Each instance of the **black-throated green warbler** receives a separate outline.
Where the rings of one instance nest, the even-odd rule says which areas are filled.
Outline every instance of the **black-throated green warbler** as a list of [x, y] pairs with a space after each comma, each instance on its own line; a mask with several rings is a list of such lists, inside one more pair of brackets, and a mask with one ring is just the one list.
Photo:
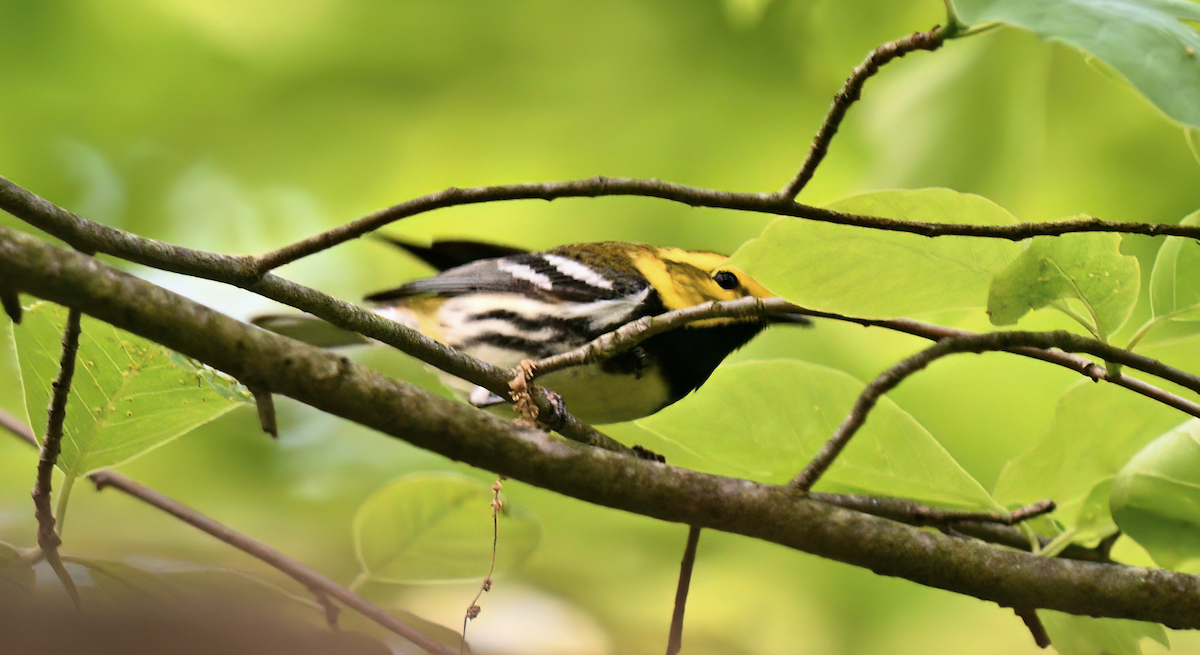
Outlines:
[[[493, 365], [508, 367], [571, 350], [636, 319], [715, 300], [732, 300], [748, 296], [768, 298], [773, 294], [747, 274], [727, 265], [728, 257], [715, 253], [620, 242], [573, 244], [535, 253], [494, 245], [460, 241], [442, 241], [428, 248], [392, 241], [442, 271], [438, 275], [365, 297], [378, 313]], [[701, 386], [728, 355], [751, 340], [771, 322], [808, 323], [801, 315], [784, 315], [763, 319], [709, 318], [647, 339], [637, 347], [599, 363], [563, 369], [539, 378], [537, 383], [559, 393], [571, 413], [588, 423], [608, 423], [631, 420], [655, 413]], [[310, 323], [282, 317], [261, 317], [256, 324], [324, 346], [354, 342], [355, 334], [339, 340], [332, 325], [325, 333]], [[479, 408], [507, 402], [482, 388], [446, 375], [445, 382]]]

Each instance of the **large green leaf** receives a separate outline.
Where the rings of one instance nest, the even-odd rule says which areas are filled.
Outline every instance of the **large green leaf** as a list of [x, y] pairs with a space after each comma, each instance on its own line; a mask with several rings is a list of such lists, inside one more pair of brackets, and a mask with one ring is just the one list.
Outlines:
[[[250, 395], [234, 382], [146, 340], [84, 316], [75, 373], [71, 388], [58, 467], [70, 476], [78, 476], [98, 468], [115, 465], [149, 451], [251, 400]], [[22, 324], [14, 329], [14, 338], [25, 394], [26, 408], [35, 433], [43, 431], [53, 378], [57, 375], [61, 353], [61, 338], [67, 310], [51, 303], [39, 303], [27, 309]]]
[[1114, 481], [1111, 502], [1114, 519], [1123, 531], [1146, 549], [1159, 565], [1172, 569], [1187, 559], [1200, 558], [1200, 420], [1193, 419], [1164, 434], [1138, 453], [1121, 470]]
[[[358, 510], [354, 522], [355, 549], [364, 574], [371, 580], [392, 583], [476, 579], [486, 576], [491, 564], [493, 542], [492, 491], [489, 485], [457, 474], [436, 473], [410, 475], [392, 482], [369, 497]], [[540, 538], [540, 524], [534, 514], [505, 500], [497, 523], [499, 532], [496, 544], [497, 571], [504, 572], [516, 567], [531, 555]]]
[[[769, 224], [759, 237], [746, 243], [733, 257], [732, 263], [747, 271], [775, 293], [796, 303], [823, 310], [868, 317], [911, 317], [953, 310], [984, 308], [991, 277], [1020, 252], [1021, 246], [1004, 240], [951, 237], [929, 238], [912, 234], [852, 227], [783, 217]], [[1015, 224], [1016, 220], [1004, 209], [980, 196], [935, 188], [906, 191], [883, 191], [848, 198], [831, 204], [829, 209], [905, 220], [993, 225]]]
[[[707, 471], [777, 483], [787, 482], [809, 462], [847, 414], [865, 385], [846, 373], [819, 365], [793, 360], [743, 362], [721, 367], [694, 397], [637, 422], [637, 426], [693, 454]], [[967, 473], [922, 426], [885, 396], [873, 409], [866, 422], [819, 483], [817, 489], [907, 497], [926, 502], [963, 507], [998, 507], [976, 480]]]
[[1136, 303], [1139, 291], [1140, 270], [1137, 258], [1120, 254], [1120, 234], [1069, 234], [1058, 237], [1040, 237], [1031, 241], [1027, 249], [994, 277], [989, 290], [988, 312], [994, 325], [1012, 325], [1029, 311], [1068, 301], [1079, 301], [1085, 314], [1079, 317], [1084, 325], [1101, 339], [1106, 339], [1127, 320]]
[[1067, 614], [1050, 610], [1039, 610], [1039, 615], [1052, 640], [1055, 651], [1061, 655], [1142, 655], [1143, 651], [1140, 641], [1144, 638], [1150, 638], [1169, 649], [1170, 641], [1164, 627], [1159, 624], [1120, 619], [1098, 619]]
[[1113, 67], [1171, 118], [1193, 126], [1200, 126], [1200, 35], [1183, 21], [1200, 21], [1200, 6], [1186, 0], [954, 0], [960, 19], [969, 24], [998, 21], [1030, 30], [1043, 39], [1060, 41], [1090, 52]]
[[1079, 529], [1078, 540], [1086, 541], [1111, 533], [1113, 524], [1106, 505], [1103, 491], [1120, 469], [1139, 449], [1179, 421], [1179, 412], [1114, 385], [1080, 381], [1063, 394], [1050, 427], [1035, 445], [1006, 464], [996, 484], [993, 496], [1006, 506], [1019, 506], [1045, 498], [1054, 499], [1059, 507], [1053, 516], [1061, 526]]
[[[1200, 321], [1200, 245], [1195, 240], [1181, 237], [1166, 237], [1157, 254], [1150, 278], [1150, 301], [1154, 317], [1169, 317], [1175, 320]], [[1181, 225], [1200, 225], [1200, 210], [1187, 216], [1181, 221]]]

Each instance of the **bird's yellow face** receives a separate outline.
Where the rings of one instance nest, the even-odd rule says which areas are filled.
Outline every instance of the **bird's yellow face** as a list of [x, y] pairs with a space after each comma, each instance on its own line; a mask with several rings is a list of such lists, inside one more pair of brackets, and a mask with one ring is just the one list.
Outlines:
[[[750, 296], [764, 299], [777, 297], [764, 286], [738, 268], [727, 265], [729, 258], [716, 253], [668, 248], [656, 249], [656, 255], [636, 253], [633, 259], [635, 267], [656, 288], [665, 307], [670, 311], [713, 301], [728, 301]], [[717, 318], [691, 323], [694, 327], [714, 326], [738, 321], [731, 318]]]

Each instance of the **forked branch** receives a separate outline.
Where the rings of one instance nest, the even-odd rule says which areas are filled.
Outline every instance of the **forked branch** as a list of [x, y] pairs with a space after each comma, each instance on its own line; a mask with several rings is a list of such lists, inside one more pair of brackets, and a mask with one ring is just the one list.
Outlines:
[[[947, 355], [966, 352], [1011, 351], [1017, 348], [1034, 348], [1046, 351], [1057, 349], [1067, 352], [1084, 352], [1158, 376], [1200, 393], [1200, 377], [1147, 357], [1121, 349], [1099, 341], [1064, 331], [1040, 332], [1007, 331], [946, 337], [934, 345], [897, 363], [872, 381], [859, 396], [850, 412], [808, 466], [791, 481], [792, 486], [802, 491], [810, 490], [862, 425], [879, 398], [910, 376], [923, 369], [934, 361]], [[1121, 375], [1117, 374], [1111, 379], [1120, 379]]]
[[873, 50], [864, 61], [855, 68], [843, 87], [836, 95], [823, 123], [812, 141], [808, 156], [794, 178], [780, 191], [780, 195], [789, 200], [793, 200], [810, 180], [826, 154], [829, 146], [850, 106], [860, 99], [862, 89], [867, 79], [875, 75], [882, 66], [913, 51], [920, 50], [934, 51], [942, 45], [944, 38], [942, 30], [935, 28], [926, 32], [919, 32], [895, 41], [886, 43]]

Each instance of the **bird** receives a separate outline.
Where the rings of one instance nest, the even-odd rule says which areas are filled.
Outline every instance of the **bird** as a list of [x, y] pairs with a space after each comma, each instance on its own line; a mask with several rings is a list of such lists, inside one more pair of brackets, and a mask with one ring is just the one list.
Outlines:
[[[633, 321], [710, 301], [775, 297], [768, 289], [744, 272], [728, 264], [729, 258], [720, 253], [615, 241], [564, 245], [539, 252], [477, 241], [445, 240], [422, 246], [389, 237], [379, 237], [439, 270], [438, 274], [365, 296], [373, 311], [487, 363], [506, 368], [571, 350]], [[774, 323], [810, 324], [802, 314], [786, 313], [764, 317], [710, 318], [650, 337], [631, 349], [599, 362], [558, 370], [537, 379], [537, 384], [559, 393], [568, 412], [590, 425], [624, 422], [652, 415], [701, 387], [725, 358]], [[323, 347], [368, 342], [366, 338], [311, 317], [267, 315], [251, 321], [261, 327]], [[507, 408], [509, 400], [442, 372], [443, 382], [475, 407]]]

